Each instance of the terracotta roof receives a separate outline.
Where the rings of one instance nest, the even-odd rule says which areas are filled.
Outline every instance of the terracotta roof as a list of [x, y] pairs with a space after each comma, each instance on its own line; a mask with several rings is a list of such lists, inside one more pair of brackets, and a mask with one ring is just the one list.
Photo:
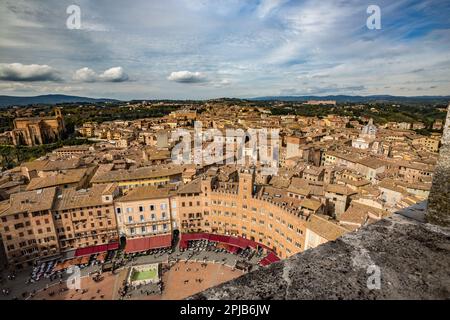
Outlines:
[[202, 192], [201, 187], [201, 178], [198, 178], [188, 183], [181, 186], [177, 191], [178, 194], [195, 193], [200, 193]]
[[77, 183], [81, 181], [83, 177], [87, 174], [88, 170], [92, 170], [92, 168], [82, 168], [76, 169], [68, 170], [64, 172], [44, 177], [32, 178], [26, 189], [29, 190], [33, 190], [62, 185], [67, 184]]
[[166, 198], [170, 196], [171, 192], [170, 188], [158, 188], [154, 186], [142, 186], [131, 189], [127, 194], [116, 199], [116, 202], [138, 201], [140, 200], [155, 199]]
[[30, 171], [36, 170], [39, 171], [52, 171], [61, 170], [74, 169], [80, 167], [80, 159], [75, 159], [61, 160], [54, 161], [46, 160], [37, 160], [23, 163], [20, 167], [26, 167]]
[[[63, 189], [58, 192], [53, 208], [55, 210], [65, 210], [75, 208], [96, 206], [105, 204], [102, 198], [103, 195], [112, 195], [112, 193], [117, 186], [116, 184], [106, 184], [102, 185], [96, 185], [89, 189], [85, 189], [77, 190], [74, 188]], [[109, 204], [112, 204], [112, 198], [111, 201]]]
[[11, 195], [9, 201], [9, 206], [5, 209], [5, 204], [3, 203], [3, 211], [0, 215], [7, 215], [14, 214], [22, 212], [32, 212], [49, 210], [52, 208], [56, 192], [56, 188], [55, 187], [49, 188], [23, 192], [17, 193]]
[[326, 186], [325, 191], [328, 192], [337, 194], [346, 195], [355, 194], [356, 192], [349, 188], [345, 186], [341, 185], [334, 184], [330, 184]]
[[335, 240], [339, 237], [348, 232], [348, 230], [332, 222], [317, 215], [311, 215], [307, 223], [307, 228], [327, 240], [331, 241]]
[[320, 201], [311, 199], [304, 199], [300, 201], [300, 206], [315, 211], [317, 211], [321, 206], [322, 205]]
[[381, 167], [386, 166], [386, 164], [385, 162], [381, 160], [376, 158], [372, 158], [368, 157], [369, 158], [362, 159], [357, 161], [357, 163], [373, 169], [376, 169]]
[[378, 208], [373, 207], [358, 203], [352, 203], [348, 209], [340, 216], [339, 222], [344, 224], [346, 223], [357, 224], [361, 226], [365, 224], [368, 218], [369, 214], [373, 216], [380, 217], [384, 217], [387, 213], [386, 211]]
[[393, 180], [387, 179], [382, 181], [378, 184], [379, 189], [380, 188], [382, 188], [394, 191], [399, 193], [404, 194], [406, 193], [406, 190], [403, 188], [397, 185]]
[[173, 175], [182, 174], [184, 170], [184, 166], [163, 166], [159, 165], [159, 166], [144, 167], [131, 170], [121, 170], [111, 171], [107, 172], [102, 175], [94, 176], [91, 182], [94, 183], [101, 183], [112, 182], [127, 181], [149, 179], [160, 177], [172, 176]]

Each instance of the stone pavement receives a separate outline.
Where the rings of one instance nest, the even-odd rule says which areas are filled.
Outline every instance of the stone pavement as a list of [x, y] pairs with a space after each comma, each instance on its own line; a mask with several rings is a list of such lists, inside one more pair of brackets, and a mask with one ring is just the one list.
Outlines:
[[[181, 253], [177, 246], [172, 254], [163, 254], [139, 256], [136, 257], [131, 260], [124, 266], [120, 269], [126, 269], [131, 266], [136, 265], [154, 263], [166, 263], [170, 261], [174, 262], [176, 259], [203, 262], [205, 258], [210, 262], [215, 262], [226, 265], [230, 267], [234, 266], [237, 260], [242, 260], [242, 258], [236, 255], [227, 252], [201, 251], [195, 251], [187, 250]], [[29, 279], [31, 272], [31, 268], [18, 272], [16, 278], [13, 280], [6, 280], [6, 282], [0, 286], [1, 289], [6, 288], [10, 289], [11, 292], [8, 296], [0, 295], [0, 300], [9, 300], [15, 298], [23, 299], [23, 293], [39, 292], [45, 288], [59, 285], [60, 279], [57, 279], [51, 282], [49, 279], [43, 278], [37, 282], [28, 284], [25, 283]], [[94, 273], [100, 270], [101, 266], [96, 265], [81, 269], [81, 277], [86, 277], [89, 273]], [[256, 270], [258, 268], [257, 263], [260, 258], [254, 256], [250, 261]], [[71, 274], [66, 273], [62, 273], [62, 281], [64, 284]], [[117, 284], [114, 284], [113, 286], [114, 290]], [[7, 274], [4, 274], [4, 278], [6, 279]], [[121, 283], [117, 286], [120, 287]]]

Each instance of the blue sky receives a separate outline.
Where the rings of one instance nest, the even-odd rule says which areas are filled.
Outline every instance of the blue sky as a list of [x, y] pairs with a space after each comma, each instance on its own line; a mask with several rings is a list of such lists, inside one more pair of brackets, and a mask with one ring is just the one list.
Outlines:
[[[360, 95], [381, 94], [404, 95], [450, 95], [450, 0], [335, 1], [265, 0], [136, 0], [130, 1], [108, 0], [49, 0], [37, 1], [3, 0], [0, 9], [0, 94], [13, 95], [33, 95], [54, 93], [126, 99], [157, 99], [161, 98], [196, 99], [223, 97], [251, 97], [271, 95], [317, 95], [340, 94]], [[81, 8], [81, 29], [73, 30], [66, 28], [66, 8], [74, 3]], [[378, 5], [381, 9], [381, 30], [370, 30], [365, 26], [368, 15], [365, 11], [369, 5]]]

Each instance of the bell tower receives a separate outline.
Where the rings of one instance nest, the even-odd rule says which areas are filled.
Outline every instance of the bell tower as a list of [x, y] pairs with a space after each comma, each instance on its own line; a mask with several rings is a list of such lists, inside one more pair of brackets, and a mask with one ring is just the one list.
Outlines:
[[57, 107], [54, 109], [55, 115], [56, 117], [63, 118], [61, 110], [59, 107]]

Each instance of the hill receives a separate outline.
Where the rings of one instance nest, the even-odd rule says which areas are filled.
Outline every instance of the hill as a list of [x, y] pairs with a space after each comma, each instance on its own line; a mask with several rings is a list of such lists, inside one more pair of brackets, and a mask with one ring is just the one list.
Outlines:
[[54, 94], [48, 94], [50, 95], [31, 96], [25, 97], [0, 95], [0, 107], [21, 106], [31, 104], [51, 104], [74, 103], [84, 103], [107, 102], [112, 102], [118, 100], [103, 98], [94, 98], [74, 96]]
[[265, 101], [297, 101], [299, 102], [311, 100], [334, 100], [339, 103], [339, 102], [360, 103], [372, 102], [405, 103], [432, 103], [447, 104], [450, 100], [450, 96], [413, 96], [409, 97], [403, 96], [379, 95], [363, 96], [334, 95], [327, 96], [271, 96], [251, 98], [250, 100]]

